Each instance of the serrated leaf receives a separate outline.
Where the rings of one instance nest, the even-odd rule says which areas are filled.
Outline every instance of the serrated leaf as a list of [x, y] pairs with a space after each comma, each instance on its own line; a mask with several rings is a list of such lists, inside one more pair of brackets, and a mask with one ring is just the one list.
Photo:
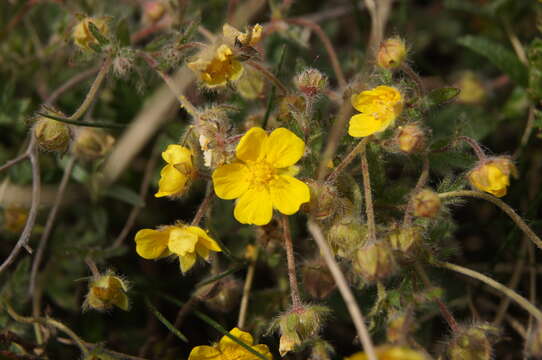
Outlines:
[[430, 107], [440, 105], [448, 102], [454, 99], [460, 93], [460, 89], [452, 87], [443, 87], [445, 88], [434, 89], [426, 96], [427, 104]]
[[145, 205], [144, 201], [141, 198], [136, 192], [126, 187], [120, 186], [113, 186], [108, 188], [104, 194], [105, 196], [117, 199], [125, 202], [134, 206], [139, 206], [141, 207]]
[[524, 87], [526, 87], [528, 83], [527, 68], [519, 60], [512, 51], [500, 44], [483, 37], [473, 36], [469, 35], [459, 39], [458, 43], [485, 57], [518, 84]]
[[123, 19], [119, 21], [116, 27], [116, 37], [120, 45], [120, 46], [125, 47], [130, 45], [130, 32], [129, 28], [128, 23], [124, 17]]

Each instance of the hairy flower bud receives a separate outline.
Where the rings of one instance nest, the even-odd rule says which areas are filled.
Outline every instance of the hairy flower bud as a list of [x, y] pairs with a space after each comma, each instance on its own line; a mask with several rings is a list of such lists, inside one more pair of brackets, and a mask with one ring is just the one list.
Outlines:
[[101, 129], [86, 127], [79, 130], [76, 135], [73, 145], [72, 150], [75, 156], [81, 159], [88, 160], [95, 160], [100, 158], [107, 154], [112, 147], [115, 141], [113, 137]]
[[359, 220], [351, 216], [348, 216], [344, 218], [340, 218], [331, 226], [327, 232], [327, 239], [335, 253], [339, 256], [345, 258], [351, 257], [352, 253], [366, 241], [368, 229], [366, 225], [361, 224]]
[[111, 271], [92, 278], [89, 284], [89, 290], [83, 305], [83, 309], [92, 309], [100, 311], [105, 311], [110, 309], [114, 306], [126, 311], [129, 309], [129, 300], [126, 294], [128, 290], [128, 286], [126, 281]]
[[401, 39], [397, 37], [393, 37], [385, 40], [380, 46], [377, 56], [377, 62], [378, 66], [385, 69], [392, 70], [397, 68], [402, 65], [407, 55], [407, 50], [405, 42]]
[[297, 89], [305, 96], [310, 98], [315, 96], [321, 93], [326, 89], [327, 85], [327, 77], [317, 70], [313, 68], [310, 68], [305, 70], [296, 76], [294, 80], [294, 83]]
[[105, 18], [95, 18], [87, 17], [82, 20], [74, 27], [72, 35], [73, 40], [76, 45], [83, 50], [87, 51], [92, 49], [92, 45], [98, 45], [98, 41], [90, 29], [90, 25], [91, 21], [102, 35], [107, 35], [109, 31], [107, 23]]
[[356, 251], [352, 260], [354, 271], [362, 277], [366, 282], [370, 283], [390, 277], [396, 270], [396, 263], [391, 249], [389, 245], [386, 241], [378, 241], [365, 245]]
[[415, 124], [407, 124], [409, 125], [402, 126], [397, 129], [395, 139], [398, 148], [402, 151], [409, 154], [421, 151], [425, 146], [426, 141], [424, 131], [419, 125]]
[[304, 305], [297, 308], [293, 308], [278, 318], [274, 326], [278, 326], [281, 334], [279, 348], [279, 353], [283, 356], [287, 353], [294, 350], [305, 341], [317, 335], [321, 329], [324, 320], [330, 312], [328, 308], [322, 306], [308, 305]]
[[[46, 117], [39, 117], [36, 122], [33, 129], [33, 133], [40, 148], [47, 151], [65, 152], [70, 144], [71, 136], [70, 126], [65, 123]], [[58, 115], [56, 112], [54, 115]]]
[[396, 230], [389, 234], [389, 240], [391, 245], [393, 249], [401, 252], [405, 255], [410, 255], [418, 249], [420, 245], [423, 241], [423, 228], [416, 226], [409, 226], [407, 227], [403, 227]]
[[434, 218], [439, 214], [441, 207], [441, 201], [437, 193], [430, 189], [424, 189], [419, 192], [413, 196], [413, 212], [415, 216], [420, 217]]
[[497, 329], [489, 325], [484, 324], [480, 324], [464, 328], [457, 332], [452, 340], [448, 345], [447, 350], [448, 356], [450, 360], [488, 360], [492, 359], [492, 347], [491, 336], [498, 333]]
[[467, 175], [470, 183], [475, 188], [481, 191], [487, 192], [497, 197], [501, 197], [506, 195], [509, 184], [509, 180], [510, 174], [517, 178], [517, 170], [511, 159], [505, 156], [500, 156], [481, 160]]
[[325, 299], [335, 290], [336, 286], [335, 280], [324, 261], [317, 257], [316, 259], [306, 262], [301, 269], [301, 273], [305, 290], [308, 292], [311, 297], [318, 299]]

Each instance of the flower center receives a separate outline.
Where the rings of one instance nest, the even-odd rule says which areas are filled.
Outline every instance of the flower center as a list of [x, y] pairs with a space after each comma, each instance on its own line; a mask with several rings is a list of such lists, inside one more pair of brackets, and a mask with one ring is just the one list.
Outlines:
[[251, 186], [264, 186], [269, 184], [276, 176], [276, 169], [266, 162], [264, 161], [260, 161], [254, 162], [248, 164], [252, 176], [251, 181]]

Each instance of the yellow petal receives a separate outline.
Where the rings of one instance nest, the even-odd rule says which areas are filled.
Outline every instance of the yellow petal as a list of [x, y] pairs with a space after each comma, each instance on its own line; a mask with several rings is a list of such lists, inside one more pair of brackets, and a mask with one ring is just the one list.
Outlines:
[[209, 346], [198, 346], [194, 348], [191, 350], [188, 360], [206, 360], [217, 359], [217, 360], [222, 358], [222, 353], [221, 355], [220, 351], [213, 347]]
[[154, 259], [165, 256], [169, 255], [168, 248], [169, 230], [162, 230], [142, 229], [136, 233], [135, 239], [136, 243], [136, 252], [142, 257], [146, 259]]
[[287, 215], [291, 215], [297, 212], [302, 204], [308, 202], [310, 199], [310, 191], [308, 186], [303, 182], [293, 177], [286, 175], [281, 175], [270, 185], [270, 191], [273, 207], [277, 209], [282, 213]]
[[[253, 338], [251, 334], [243, 331], [236, 327], [230, 331], [230, 334], [243, 342], [248, 345], [253, 345]], [[230, 346], [237, 347], [241, 346], [228, 337], [224, 335], [219, 342], [218, 347], [222, 352], [226, 352]]]
[[200, 243], [199, 242], [196, 246], [196, 253], [205, 260], [208, 261], [209, 259], [209, 250], [207, 247]]
[[180, 266], [181, 270], [183, 274], [190, 270], [193, 266], [195, 264], [196, 258], [196, 254], [194, 253], [187, 253], [187, 254], [183, 256], [179, 256]]
[[348, 132], [350, 136], [357, 137], [365, 137], [381, 131], [383, 130], [383, 122], [371, 115], [365, 114], [358, 114], [351, 117], [350, 120]]
[[125, 311], [128, 311], [130, 306], [129, 305], [129, 299], [127, 295], [123, 293], [120, 293], [112, 299], [112, 303], [121, 309]]
[[267, 162], [277, 168], [285, 168], [294, 165], [303, 156], [305, 147], [304, 141], [288, 129], [284, 128], [278, 128], [271, 133], [265, 144], [265, 154]]
[[191, 164], [192, 162], [191, 156], [192, 156], [191, 150], [181, 145], [172, 144], [167, 147], [166, 151], [162, 152], [162, 157], [168, 164], [172, 164], [187, 163]]
[[267, 224], [271, 221], [273, 209], [269, 192], [264, 188], [260, 188], [256, 189], [251, 189], [244, 193], [237, 201], [234, 211], [235, 218], [241, 223], [246, 224], [263, 225]]
[[250, 174], [248, 168], [243, 163], [234, 163], [221, 166], [213, 172], [212, 177], [215, 193], [220, 198], [228, 200], [237, 198], [247, 191], [249, 184]]
[[198, 241], [198, 237], [197, 235], [182, 228], [178, 227], [174, 227], [170, 232], [168, 247], [171, 252], [180, 256], [184, 256], [187, 254], [195, 252], [195, 248]]
[[197, 226], [189, 226], [184, 229], [198, 236], [198, 244], [200, 243], [208, 249], [212, 251], [218, 252], [222, 251], [220, 247], [217, 242], [210, 237], [206, 231], [201, 228]]
[[161, 177], [159, 183], [159, 189], [155, 196], [155, 197], [159, 197], [179, 195], [184, 192], [188, 177], [172, 165], [168, 164], [161, 171]]
[[240, 139], [239, 143], [236, 148], [236, 155], [238, 159], [245, 161], [256, 161], [260, 156], [262, 152], [267, 135], [263, 129], [259, 127], [253, 127]]

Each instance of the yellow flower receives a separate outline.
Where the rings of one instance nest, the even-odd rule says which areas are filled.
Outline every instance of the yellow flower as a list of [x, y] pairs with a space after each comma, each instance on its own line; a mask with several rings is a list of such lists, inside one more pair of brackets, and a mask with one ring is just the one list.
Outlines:
[[482, 161], [473, 169], [468, 174], [468, 179], [473, 187], [481, 191], [487, 192], [497, 197], [501, 197], [506, 195], [509, 184], [509, 178], [510, 174], [517, 176], [517, 171], [514, 165], [510, 159], [506, 157], [499, 157]]
[[228, 81], [233, 81], [239, 78], [243, 72], [243, 67], [240, 62], [236, 59], [232, 50], [227, 44], [222, 44], [219, 46], [204, 50], [203, 52], [199, 54], [197, 60], [194, 61], [187, 64], [190, 69], [195, 73], [205, 85], [211, 88], [214, 87], [226, 85]]
[[240, 222], [246, 224], [264, 225], [269, 223], [272, 217], [273, 208], [286, 215], [291, 215], [297, 212], [302, 204], [310, 201], [310, 191], [307, 185], [294, 177], [296, 170], [295, 164], [303, 155], [305, 146], [304, 142], [292, 132], [284, 128], [277, 128], [268, 136], [262, 128], [253, 127], [242, 137], [236, 149], [236, 156], [239, 161], [221, 166], [214, 171], [212, 175], [215, 193], [222, 199], [238, 199], [234, 211], [235, 218]]
[[261, 39], [263, 28], [261, 25], [257, 24], [247, 31], [248, 32], [243, 33], [238, 30], [232, 26], [228, 24], [223, 24], [223, 36], [230, 44], [234, 45], [236, 41], [240, 42], [243, 46], [255, 46]]
[[[257, 360], [259, 358], [231, 339], [227, 336], [223, 336], [220, 341], [212, 346], [198, 346], [193, 348], [189, 356], [188, 360]], [[250, 333], [244, 332], [237, 328], [230, 330], [230, 334], [237, 338], [267, 358], [272, 360], [272, 356], [267, 346], [263, 344], [253, 345], [253, 338]]]
[[403, 104], [402, 94], [395, 88], [386, 86], [379, 86], [352, 96], [351, 101], [354, 108], [361, 113], [351, 117], [348, 133], [354, 137], [365, 137], [386, 130], [395, 120], [402, 110]]
[[108, 271], [106, 274], [97, 276], [89, 283], [89, 290], [83, 307], [86, 309], [90, 308], [101, 311], [111, 309], [114, 305], [125, 311], [129, 310], [129, 300], [126, 294], [128, 287], [125, 280], [118, 276], [113, 271]]
[[[427, 358], [424, 354], [418, 351], [412, 350], [408, 348], [400, 346], [391, 346], [386, 345], [382, 346], [379, 346], [376, 350], [378, 360], [426, 360]], [[369, 359], [365, 352], [359, 352], [347, 357], [343, 360], [367, 360]]]
[[90, 50], [93, 48], [89, 47], [93, 44], [97, 45], [98, 41], [91, 32], [89, 28], [89, 23], [92, 22], [96, 27], [102, 35], [107, 35], [108, 31], [107, 21], [103, 18], [93, 18], [87, 17], [81, 21], [74, 27], [72, 35], [75, 44], [83, 50]]
[[222, 251], [219, 245], [202, 229], [196, 226], [178, 225], [167, 226], [157, 230], [147, 229], [143, 229], [137, 232], [135, 237], [136, 245], [136, 252], [142, 257], [146, 259], [156, 259], [171, 255], [178, 255], [181, 269], [183, 273], [191, 269], [195, 263], [198, 255], [207, 261], [210, 255], [209, 251], [213, 251], [218, 252]]
[[186, 190], [188, 182], [194, 177], [195, 171], [192, 160], [192, 154], [191, 150], [180, 145], [168, 145], [166, 151], [162, 152], [162, 157], [168, 164], [162, 168], [158, 191], [155, 195], [155, 197], [159, 197], [170, 196], [175, 197], [183, 195]]

